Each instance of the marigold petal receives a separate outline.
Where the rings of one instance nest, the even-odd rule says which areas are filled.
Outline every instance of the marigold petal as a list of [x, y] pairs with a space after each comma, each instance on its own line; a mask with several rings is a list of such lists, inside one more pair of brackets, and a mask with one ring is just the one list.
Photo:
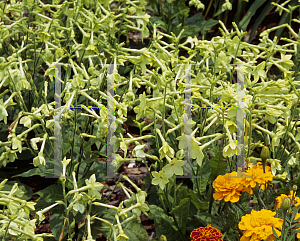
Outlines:
[[216, 200], [222, 200], [223, 196], [220, 192], [217, 192], [213, 194], [213, 198]]

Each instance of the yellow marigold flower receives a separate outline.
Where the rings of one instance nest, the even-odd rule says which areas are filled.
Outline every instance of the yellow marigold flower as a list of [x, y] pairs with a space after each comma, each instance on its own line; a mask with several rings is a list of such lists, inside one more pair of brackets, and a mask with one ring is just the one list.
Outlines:
[[[253, 176], [253, 178], [246, 178], [245, 183], [246, 183], [246, 187], [249, 188], [249, 187], [254, 188], [258, 182], [259, 185], [261, 185], [261, 189], [265, 189], [264, 184], [265, 186], [265, 182], [268, 182], [273, 180], [273, 175], [269, 166], [265, 166], [265, 174], [263, 171], [263, 165], [260, 163], [256, 163], [258, 164], [254, 166], [247, 170], [245, 175], [248, 176]], [[248, 193], [252, 194], [252, 190]]]
[[[288, 196], [284, 194], [282, 194], [278, 197], [276, 199], [275, 209], [280, 209], [281, 207], [282, 201], [285, 197], [289, 197], [292, 201], [293, 194], [293, 190], [292, 192], [291, 190]], [[294, 197], [293, 204], [296, 203], [295, 206], [297, 206], [295, 207], [300, 206], [300, 199], [299, 197], [295, 197], [295, 194]], [[292, 210], [289, 211], [292, 212]]]
[[213, 182], [213, 187], [216, 191], [217, 192], [213, 194], [214, 199], [217, 200], [222, 200], [223, 198], [227, 202], [229, 201], [234, 203], [239, 201], [239, 196], [242, 195], [238, 192], [244, 190], [244, 186], [245, 182], [244, 178], [230, 178], [227, 176], [237, 176], [237, 172], [233, 172], [231, 173], [227, 173], [224, 175], [219, 175]]
[[245, 230], [243, 231], [243, 235], [240, 240], [241, 241], [259, 241], [264, 240], [270, 235], [269, 239], [266, 241], [274, 241], [276, 240], [273, 234], [272, 227], [273, 227], [278, 236], [281, 236], [281, 232], [278, 230], [281, 230], [283, 222], [283, 220], [279, 218], [274, 217], [276, 213], [269, 210], [263, 209], [259, 211], [251, 210], [251, 214], [247, 214], [241, 218], [241, 220], [239, 224], [239, 229], [241, 230]]
[[212, 228], [210, 224], [206, 226], [208, 227], [201, 227], [197, 229], [194, 229], [191, 233], [190, 237], [194, 239], [191, 241], [198, 241], [202, 240], [209, 241], [222, 241], [221, 236], [222, 238], [223, 234], [217, 228], [213, 227]]

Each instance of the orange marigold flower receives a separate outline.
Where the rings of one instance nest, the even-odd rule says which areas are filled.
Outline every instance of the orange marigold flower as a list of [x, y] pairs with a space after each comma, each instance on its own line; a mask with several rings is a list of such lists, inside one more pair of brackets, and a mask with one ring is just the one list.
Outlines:
[[213, 227], [212, 228], [210, 224], [206, 226], [208, 227], [201, 227], [193, 230], [191, 233], [190, 237], [194, 239], [191, 241], [222, 241], [221, 236], [222, 238], [223, 234], [217, 228]]
[[[289, 197], [292, 201], [293, 194], [293, 190], [292, 192], [291, 190], [288, 196], [284, 194], [282, 194], [278, 197], [276, 199], [275, 209], [280, 209], [281, 207], [282, 201], [285, 197]], [[300, 199], [299, 197], [295, 197], [296, 192], [294, 195], [293, 205], [295, 203], [296, 208], [298, 206], [300, 206]], [[292, 210], [289, 211], [292, 212]]]
[[222, 200], [223, 198], [227, 202], [229, 201], [234, 203], [239, 201], [239, 196], [241, 195], [239, 191], [243, 191], [245, 182], [244, 178], [231, 178], [228, 176], [237, 176], [237, 172], [233, 172], [231, 173], [227, 173], [224, 175], [219, 175], [213, 182], [213, 187], [216, 191], [217, 192], [213, 194], [214, 199], [217, 200]]
[[283, 220], [279, 218], [275, 218], [276, 213], [269, 210], [263, 209], [259, 211], [251, 210], [251, 214], [247, 214], [241, 218], [241, 220], [239, 224], [239, 229], [241, 230], [245, 230], [243, 231], [243, 235], [240, 240], [241, 241], [259, 241], [264, 240], [269, 236], [270, 236], [268, 240], [266, 241], [274, 241], [276, 240], [273, 234], [272, 227], [273, 227], [278, 236], [281, 236], [281, 232], [278, 230], [281, 230], [283, 222]]
[[[247, 176], [253, 176], [253, 178], [246, 178], [245, 183], [246, 183], [245, 185], [248, 189], [248, 191], [250, 187], [253, 188], [255, 187], [257, 183], [260, 185], [261, 185], [261, 189], [265, 189], [264, 184], [265, 186], [265, 182], [272, 181], [273, 179], [273, 175], [269, 166], [265, 166], [265, 174], [263, 171], [263, 167], [262, 163], [256, 163], [258, 164], [254, 166], [247, 170], [245, 174]], [[251, 194], [253, 193], [251, 189], [249, 193]]]

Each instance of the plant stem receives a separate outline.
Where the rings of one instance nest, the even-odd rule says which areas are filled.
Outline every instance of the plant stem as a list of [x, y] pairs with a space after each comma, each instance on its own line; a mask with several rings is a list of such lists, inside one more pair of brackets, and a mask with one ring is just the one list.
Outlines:
[[256, 196], [260, 204], [267, 210], [268, 210], [264, 203], [259, 195], [259, 191], [253, 193], [256, 195]]
[[[181, 237], [183, 241], [185, 241], [185, 239], [184, 235], [181, 230], [178, 224], [177, 220], [175, 216], [175, 213], [173, 213], [172, 216], [174, 220], [176, 227], [177, 227]], [[164, 191], [165, 197], [167, 201], [167, 205], [168, 205], [170, 212], [171, 210], [171, 204], [170, 206], [169, 200], [165, 189]]]
[[211, 185], [210, 189], [211, 188], [210, 198], [209, 202], [209, 206], [208, 213], [211, 214], [213, 201], [213, 189]]

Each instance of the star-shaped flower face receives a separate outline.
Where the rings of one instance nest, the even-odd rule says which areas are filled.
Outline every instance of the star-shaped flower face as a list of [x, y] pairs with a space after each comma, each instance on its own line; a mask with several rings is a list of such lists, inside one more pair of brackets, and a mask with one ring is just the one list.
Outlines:
[[162, 190], [163, 190], [165, 186], [169, 181], [167, 177], [165, 175], [163, 170], [162, 169], [159, 173], [155, 171], [151, 172], [151, 174], [152, 174], [154, 178], [152, 180], [152, 184], [155, 185], [159, 185]]

